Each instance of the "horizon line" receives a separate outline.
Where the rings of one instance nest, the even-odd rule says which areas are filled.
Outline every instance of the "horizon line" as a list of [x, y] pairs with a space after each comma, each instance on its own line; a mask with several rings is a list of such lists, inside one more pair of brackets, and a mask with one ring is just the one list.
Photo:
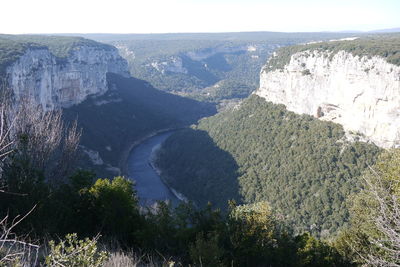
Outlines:
[[400, 32], [400, 27], [395, 27], [391, 28], [380, 29], [370, 30], [332, 30], [310, 31], [280, 31], [268, 30], [262, 31], [258, 30], [252, 31], [219, 31], [215, 32], [209, 31], [200, 31], [196, 32], [192, 31], [184, 32], [148, 32], [144, 33], [126, 32], [38, 32], [16, 33], [0, 33], [5, 35], [9, 34], [10, 35], [30, 35], [28, 34], [37, 35], [50, 35], [55, 34], [59, 35], [64, 34], [96, 34], [119, 35], [150, 35], [173, 34], [209, 34], [244, 33], [371, 33], [375, 32], [384, 31], [397, 30], [397, 32]]

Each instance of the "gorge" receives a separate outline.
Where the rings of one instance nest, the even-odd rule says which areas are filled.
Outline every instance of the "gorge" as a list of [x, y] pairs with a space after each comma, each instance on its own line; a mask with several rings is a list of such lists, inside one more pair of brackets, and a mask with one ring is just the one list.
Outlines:
[[[195, 122], [200, 118], [215, 113], [215, 105], [204, 103], [163, 92], [151, 86], [148, 82], [130, 77], [128, 63], [119, 54], [117, 49], [113, 46], [78, 37], [15, 35], [0, 35], [0, 76], [11, 93], [12, 97], [12, 103], [16, 108], [26, 99], [31, 105], [40, 107], [48, 111], [58, 110], [62, 109], [65, 123], [70, 124], [77, 120], [78, 126], [82, 131], [78, 167], [91, 169], [101, 176], [110, 177], [121, 174], [130, 148], [133, 143], [154, 132], [167, 128], [181, 127]], [[2, 92], [7, 91], [2, 88]]]
[[[153, 39], [136, 35], [110, 36], [106, 44], [77, 37], [0, 35], [0, 74], [5, 82], [1, 97], [1, 124], [12, 127], [13, 116], [19, 119], [15, 131], [0, 131], [1, 142], [11, 140], [9, 149], [1, 160], [0, 193], [0, 218], [19, 218], [20, 214], [29, 214], [16, 229], [17, 233], [45, 239], [68, 235], [64, 239], [94, 237], [77, 242], [99, 242], [106, 247], [110, 240], [117, 240], [125, 249], [170, 256], [183, 264], [206, 266], [296, 266], [351, 266], [363, 261], [360, 255], [377, 247], [372, 241], [381, 236], [375, 222], [383, 219], [375, 198], [383, 196], [384, 214], [397, 205], [386, 207], [385, 200], [396, 201], [397, 188], [392, 187], [398, 176], [398, 156], [398, 143], [400, 39], [396, 34], [363, 36], [342, 40], [325, 41], [332, 35], [327, 33], [311, 34], [233, 33], [229, 34], [203, 34], [158, 35]], [[15, 112], [20, 107], [32, 107], [24, 113]], [[376, 192], [381, 185], [389, 187]], [[104, 237], [96, 239], [100, 232]]]
[[170, 202], [173, 206], [177, 206], [179, 204], [179, 200], [168, 186], [161, 179], [160, 175], [153, 166], [153, 163], [156, 151], [161, 145], [174, 131], [168, 131], [166, 132], [162, 132], [148, 138], [141, 142], [131, 150], [130, 154], [127, 160], [127, 173], [129, 177], [133, 177], [135, 180], [135, 186], [142, 206], [152, 206], [158, 201], [165, 201]]
[[328, 237], [347, 227], [349, 212], [349, 202], [344, 201], [360, 190], [363, 174], [377, 159], [383, 148], [397, 147], [398, 143], [399, 93], [399, 36], [386, 36], [298, 45], [279, 49], [263, 68], [260, 75], [260, 89], [234, 107], [202, 120], [190, 129], [173, 135], [166, 140], [159, 154], [158, 166], [166, 172], [166, 179], [179, 191], [188, 196], [201, 206], [206, 205], [208, 200], [218, 207], [226, 207], [229, 200], [233, 199], [240, 203], [252, 203], [265, 200], [294, 226], [296, 231], [308, 231], [318, 236]]

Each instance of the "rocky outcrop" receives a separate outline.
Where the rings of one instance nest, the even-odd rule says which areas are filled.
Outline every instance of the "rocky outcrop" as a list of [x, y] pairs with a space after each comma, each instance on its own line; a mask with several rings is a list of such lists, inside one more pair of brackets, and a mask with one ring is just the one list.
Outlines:
[[347, 132], [358, 132], [366, 139], [381, 147], [387, 148], [400, 146], [400, 67], [389, 63], [384, 59], [378, 56], [360, 57], [344, 51], [340, 51], [334, 54], [328, 51], [309, 51], [294, 53], [290, 59], [290, 63], [283, 68], [270, 71], [268, 65], [263, 68], [260, 77], [260, 87], [255, 93], [268, 101], [286, 105], [287, 109], [302, 114], [309, 114], [321, 119], [335, 122], [341, 124]]
[[100, 95], [107, 91], [107, 85], [106, 74], [109, 72], [116, 73], [125, 76], [129, 76], [127, 63], [118, 53], [117, 49], [111, 46], [82, 45], [74, 47], [69, 51], [68, 56], [64, 58], [60, 58], [51, 53], [46, 47], [31, 49], [27, 49], [23, 55], [11, 65], [6, 70], [8, 85], [12, 90], [17, 104], [22, 98], [26, 97], [41, 105], [44, 109], [48, 110], [60, 107], [68, 107], [80, 103], [90, 95]]
[[153, 61], [151, 64], [152, 67], [163, 74], [167, 72], [180, 73], [187, 74], [188, 70], [184, 67], [183, 66], [182, 58], [177, 56], [172, 56], [166, 61]]

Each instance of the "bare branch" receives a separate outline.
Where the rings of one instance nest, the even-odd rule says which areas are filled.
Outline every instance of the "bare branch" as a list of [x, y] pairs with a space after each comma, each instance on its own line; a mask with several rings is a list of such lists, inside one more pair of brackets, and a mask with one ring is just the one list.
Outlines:
[[371, 168], [371, 175], [364, 178], [367, 185], [367, 190], [377, 206], [376, 216], [372, 220], [379, 234], [378, 236], [370, 236], [369, 241], [372, 246], [371, 253], [363, 257], [368, 264], [374, 266], [400, 266], [400, 215], [399, 198], [394, 192], [394, 188], [399, 187], [399, 181], [392, 179], [384, 179], [379, 172]]
[[20, 223], [34, 210], [36, 206], [35, 206], [26, 214], [19, 219], [14, 218], [13, 223], [8, 227], [8, 216], [4, 217], [0, 222], [0, 265], [7, 264], [7, 266], [17, 262], [24, 263], [23, 267], [24, 266], [36, 266], [38, 260], [39, 250], [40, 246], [30, 243], [24, 241], [20, 239], [14, 234], [12, 233], [12, 229], [16, 227]]

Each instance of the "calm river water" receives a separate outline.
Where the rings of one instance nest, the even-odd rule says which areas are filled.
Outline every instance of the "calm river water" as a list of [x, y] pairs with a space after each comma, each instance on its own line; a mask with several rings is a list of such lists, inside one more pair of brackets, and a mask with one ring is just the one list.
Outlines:
[[127, 168], [129, 177], [130, 177], [136, 181], [136, 189], [141, 205], [148, 206], [159, 200], [168, 200], [172, 201], [173, 206], [176, 206], [180, 201], [162, 181], [160, 177], [150, 164], [152, 153], [153, 150], [160, 146], [162, 142], [166, 140], [174, 131], [169, 131], [154, 136], [147, 139], [134, 148], [130, 153], [128, 159], [128, 164]]

